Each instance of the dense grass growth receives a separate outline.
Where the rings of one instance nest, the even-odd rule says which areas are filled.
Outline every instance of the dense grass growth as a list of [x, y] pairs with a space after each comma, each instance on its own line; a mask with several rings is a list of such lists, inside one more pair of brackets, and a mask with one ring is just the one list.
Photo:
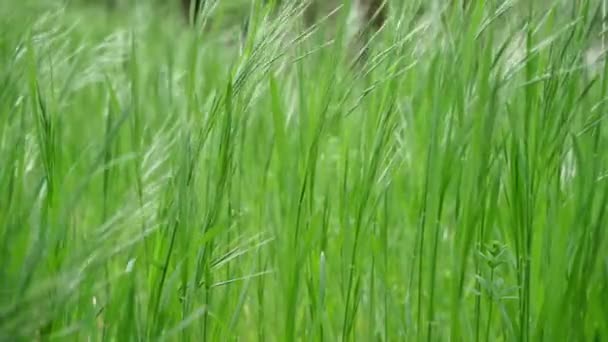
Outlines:
[[[271, 17], [261, 3], [227, 2], [207, 8], [197, 29], [185, 29], [175, 6], [139, 3], [110, 10], [78, 0], [62, 6], [55, 1], [23, 0], [0, 3], [0, 305], [0, 340], [148, 341], [152, 340], [337, 341], [557, 341], [608, 340], [608, 131], [608, 70], [603, 62], [591, 64], [589, 55], [602, 49], [602, 4], [598, 1], [469, 1], [466, 8], [422, 1], [391, 1], [391, 17], [384, 30], [372, 39], [367, 57], [355, 64], [345, 42], [350, 30], [340, 30], [334, 42], [327, 42], [322, 23], [312, 32], [300, 29], [299, 8], [287, 8]], [[243, 34], [244, 14], [251, 17]]]

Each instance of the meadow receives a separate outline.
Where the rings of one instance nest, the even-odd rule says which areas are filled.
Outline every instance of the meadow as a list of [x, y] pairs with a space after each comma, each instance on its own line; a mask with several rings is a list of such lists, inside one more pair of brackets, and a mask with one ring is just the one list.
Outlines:
[[389, 1], [390, 15], [384, 28], [370, 39], [368, 54], [355, 63], [345, 41], [349, 30], [341, 24], [332, 40], [323, 21], [309, 29], [301, 26], [301, 7], [292, 4], [275, 13], [258, 1], [210, 1], [194, 27], [185, 26], [177, 1], [10, 0], [0, 2], [0, 341], [608, 341], [608, 127], [608, 65], [603, 62], [606, 46], [606, 4], [598, 0], [527, 1], [523, 0]]

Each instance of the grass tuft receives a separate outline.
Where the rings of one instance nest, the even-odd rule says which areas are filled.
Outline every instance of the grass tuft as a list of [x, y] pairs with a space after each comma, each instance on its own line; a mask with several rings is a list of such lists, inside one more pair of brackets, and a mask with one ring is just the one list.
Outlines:
[[69, 2], [23, 0], [15, 4], [1, 3], [0, 69], [0, 340], [189, 340], [330, 341], [339, 340], [568, 341], [608, 339], [608, 235], [608, 171], [606, 117], [608, 110], [608, 65], [606, 58], [606, 3], [598, 0], [564, 1], [424, 1], [390, 2], [390, 17], [384, 28], [360, 46], [351, 42], [353, 27], [345, 27], [350, 4], [336, 10], [338, 21], [323, 16], [312, 28], [301, 25], [305, 6], [288, 4], [276, 9], [261, 1], [210, 1], [189, 28], [180, 15], [178, 4], [109, 2], [103, 7], [84, 0]]

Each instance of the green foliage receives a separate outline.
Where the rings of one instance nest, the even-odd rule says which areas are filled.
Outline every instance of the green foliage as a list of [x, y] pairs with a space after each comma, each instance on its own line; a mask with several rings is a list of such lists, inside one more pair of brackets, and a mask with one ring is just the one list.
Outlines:
[[342, 29], [334, 41], [326, 41], [324, 21], [307, 31], [300, 25], [301, 6], [285, 6], [278, 12], [258, 1], [210, 2], [193, 29], [179, 15], [178, 4], [114, 2], [119, 11], [75, 1], [66, 6], [49, 0], [2, 3], [0, 48], [0, 340], [89, 340], [93, 341], [186, 340], [332, 341], [337, 340], [567, 341], [608, 340], [608, 242], [606, 234], [608, 201], [608, 137], [605, 120], [608, 109], [608, 68], [601, 58], [591, 66], [590, 52], [601, 49], [606, 29], [600, 1], [468, 1], [465, 7], [417, 1], [391, 3], [391, 17], [383, 31], [371, 39], [369, 54], [354, 63]]

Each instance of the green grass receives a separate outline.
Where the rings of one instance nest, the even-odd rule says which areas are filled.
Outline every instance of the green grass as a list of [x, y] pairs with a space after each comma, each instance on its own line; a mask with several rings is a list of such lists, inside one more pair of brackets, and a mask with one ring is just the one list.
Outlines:
[[[600, 62], [594, 69], [586, 64], [586, 52], [601, 45], [606, 29], [600, 1], [469, 1], [468, 8], [429, 6], [430, 1], [391, 1], [391, 21], [372, 41], [367, 59], [352, 65], [340, 34], [334, 44], [324, 44], [323, 34], [299, 34], [297, 10], [286, 9], [272, 20], [261, 4], [249, 6], [247, 1], [224, 2], [206, 15], [207, 29], [185, 30], [175, 6], [142, 3], [113, 10], [76, 1], [65, 7], [54, 0], [0, 3], [0, 207], [0, 340], [149, 341], [154, 340], [243, 341], [608, 341], [608, 134], [605, 119], [608, 112], [608, 67]], [[245, 37], [240, 29], [247, 13], [252, 14]]]

